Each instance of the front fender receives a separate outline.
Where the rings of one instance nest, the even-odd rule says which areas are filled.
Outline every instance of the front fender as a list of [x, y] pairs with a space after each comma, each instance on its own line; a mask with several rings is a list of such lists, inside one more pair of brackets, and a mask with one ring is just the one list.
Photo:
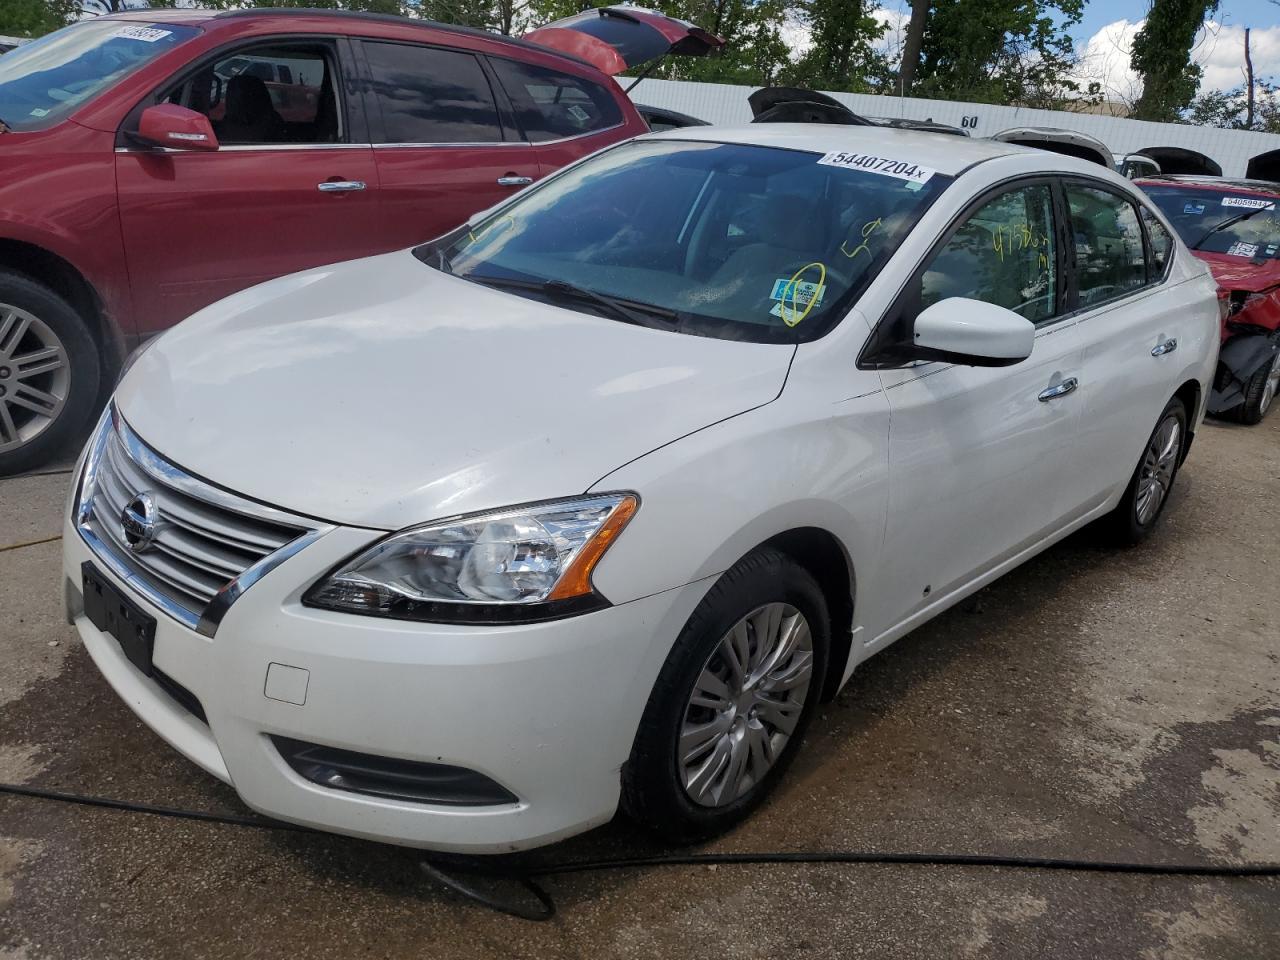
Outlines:
[[641, 494], [641, 509], [595, 570], [594, 583], [611, 602], [623, 602], [719, 575], [760, 544], [790, 530], [811, 527], [829, 532], [841, 543], [854, 572], [871, 568], [882, 542], [887, 495], [888, 405], [882, 391], [828, 405], [817, 418], [813, 406], [787, 402], [787, 393], [778, 401], [712, 426], [644, 456], [601, 479], [592, 489], [633, 489]]

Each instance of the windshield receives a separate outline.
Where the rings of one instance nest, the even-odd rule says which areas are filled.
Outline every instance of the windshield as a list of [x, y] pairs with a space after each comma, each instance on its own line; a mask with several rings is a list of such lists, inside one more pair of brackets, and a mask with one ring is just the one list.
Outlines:
[[472, 280], [577, 309], [694, 334], [759, 342], [792, 342], [819, 337], [839, 321], [929, 205], [951, 180], [901, 157], [814, 153], [757, 146], [643, 139], [617, 146], [537, 186], [484, 220], [417, 252], [424, 262]]
[[80, 22], [22, 46], [0, 58], [0, 118], [13, 130], [36, 130], [53, 123], [131, 71], [199, 33], [195, 28], [169, 23], [148, 24], [144, 22], [113, 20]]
[[1169, 220], [1188, 246], [1201, 251], [1258, 260], [1275, 259], [1280, 253], [1280, 222], [1277, 218], [1277, 199], [1257, 194], [1164, 186], [1144, 185], [1144, 189]]

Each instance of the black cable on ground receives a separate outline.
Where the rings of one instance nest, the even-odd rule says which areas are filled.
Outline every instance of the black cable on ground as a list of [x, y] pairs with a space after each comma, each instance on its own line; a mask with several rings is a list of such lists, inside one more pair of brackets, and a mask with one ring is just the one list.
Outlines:
[[193, 811], [108, 798], [67, 793], [15, 784], [0, 783], [0, 792], [24, 797], [159, 816], [267, 830], [306, 832], [317, 832], [306, 827], [268, 819], [200, 811]]
[[55, 542], [61, 540], [62, 536], [60, 534], [44, 538], [12, 544], [0, 546], [0, 552], [6, 552], [39, 545]]
[[[555, 903], [537, 878], [594, 872], [713, 865], [861, 864], [981, 867], [1195, 877], [1246, 878], [1280, 877], [1280, 863], [1233, 865], [1107, 861], [1064, 858], [934, 853], [886, 853], [835, 850], [831, 851], [680, 854], [567, 861], [559, 863], [533, 864], [515, 871], [508, 865], [488, 863], [482, 858], [425, 859], [419, 863], [425, 875], [471, 900], [496, 911], [532, 921], [548, 921], [555, 915]], [[306, 827], [266, 819], [179, 809], [0, 783], [0, 793], [116, 810], [266, 830], [316, 832]], [[537, 909], [502, 897], [479, 886], [472, 879], [511, 882], [538, 901]]]

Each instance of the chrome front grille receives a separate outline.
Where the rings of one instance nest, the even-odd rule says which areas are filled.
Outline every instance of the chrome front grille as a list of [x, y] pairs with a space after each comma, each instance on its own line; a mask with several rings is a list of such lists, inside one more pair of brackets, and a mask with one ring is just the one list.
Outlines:
[[[78, 529], [96, 555], [116, 573], [173, 617], [211, 637], [227, 608], [254, 581], [330, 528], [232, 494], [184, 472], [145, 446], [113, 409], [101, 420], [85, 462], [77, 510]], [[139, 521], [129, 528], [125, 509], [130, 509]]]

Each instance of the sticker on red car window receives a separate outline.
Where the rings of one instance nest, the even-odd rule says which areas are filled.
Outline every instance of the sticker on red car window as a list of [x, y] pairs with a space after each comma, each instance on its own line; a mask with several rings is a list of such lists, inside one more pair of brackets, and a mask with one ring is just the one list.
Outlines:
[[151, 27], [129, 26], [115, 31], [111, 37], [133, 39], [151, 43], [155, 42], [171, 35], [171, 31]]
[[934, 174], [935, 170], [907, 160], [862, 153], [843, 151], [834, 151], [826, 154], [817, 161], [820, 164], [865, 171], [921, 185], [927, 182]]
[[1258, 245], [1240, 241], [1231, 245], [1226, 252], [1230, 255], [1253, 258], [1257, 253], [1258, 249]]
[[1206, 203], [1188, 202], [1184, 204], [1183, 211], [1184, 214], [1200, 215], [1204, 213], [1206, 208]]
[[1228, 207], [1254, 209], [1274, 210], [1275, 206], [1275, 202], [1259, 198], [1225, 197], [1221, 201], [1222, 207]]

